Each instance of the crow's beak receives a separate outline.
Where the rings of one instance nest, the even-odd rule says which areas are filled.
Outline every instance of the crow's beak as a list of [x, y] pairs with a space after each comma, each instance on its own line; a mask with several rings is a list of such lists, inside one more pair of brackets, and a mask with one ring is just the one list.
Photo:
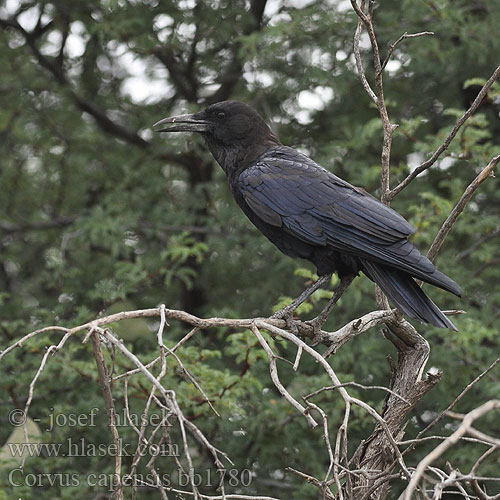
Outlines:
[[208, 132], [210, 129], [210, 123], [202, 118], [198, 112], [194, 114], [187, 114], [175, 116], [163, 119], [154, 124], [153, 127], [157, 132]]

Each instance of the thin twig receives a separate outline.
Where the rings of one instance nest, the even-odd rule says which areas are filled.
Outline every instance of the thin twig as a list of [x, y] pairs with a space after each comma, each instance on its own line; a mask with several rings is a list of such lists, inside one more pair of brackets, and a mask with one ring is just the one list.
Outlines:
[[16, 341], [8, 347], [0, 352], [0, 362], [3, 357], [15, 349], [22, 346], [25, 342], [38, 335], [49, 332], [54, 331], [67, 333], [69, 329], [64, 327], [56, 326], [50, 326], [40, 329], [36, 330], [27, 334], [20, 339]]
[[318, 423], [309, 415], [306, 408], [293, 398], [280, 381], [276, 364], [276, 357], [271, 348], [262, 335], [256, 325], [252, 325], [251, 329], [264, 350], [268, 357], [269, 366], [271, 378], [275, 386], [283, 397], [295, 408], [302, 414], [304, 415], [309, 425], [313, 428], [317, 427]]
[[443, 224], [435, 238], [426, 256], [433, 262], [439, 252], [446, 237], [459, 216], [463, 211], [473, 195], [480, 185], [489, 177], [491, 177], [494, 169], [500, 161], [500, 154], [492, 158], [486, 167], [484, 167], [481, 171], [465, 190], [461, 197]]
[[[326, 473], [323, 482], [323, 486], [322, 490], [324, 494], [326, 492], [333, 496], [330, 490], [328, 489], [327, 482], [335, 463], [340, 461], [334, 458], [329, 436], [328, 423], [328, 418], [325, 412], [317, 405], [313, 403], [308, 402], [309, 407], [315, 410], [321, 415], [323, 427], [323, 437], [327, 450], [329, 458], [329, 466]], [[336, 482], [339, 494], [339, 500], [342, 500], [342, 489], [340, 481], [337, 474], [333, 471], [336, 478], [335, 482]]]
[[[491, 371], [500, 363], [500, 356], [494, 361], [463, 389], [460, 393], [448, 406], [445, 410], [444, 410], [432, 421], [421, 431], [418, 433], [415, 439], [417, 440], [421, 438], [424, 434], [437, 424], [459, 401], [463, 399], [463, 398], [475, 384], [476, 384]], [[410, 445], [403, 453], [404, 454], [414, 449], [414, 446]]]
[[403, 500], [411, 500], [414, 491], [424, 472], [429, 465], [438, 458], [449, 448], [459, 441], [462, 436], [468, 433], [474, 421], [490, 411], [496, 409], [500, 409], [500, 400], [491, 400], [476, 408], [467, 414], [464, 418], [462, 423], [454, 433], [449, 436], [446, 440], [441, 443], [421, 460], [412, 476], [409, 484], [404, 493]]
[[418, 37], [430, 35], [434, 35], [434, 32], [426, 31], [418, 33], [410, 34], [406, 32], [402, 35], [392, 44], [390, 44], [388, 52], [384, 61], [382, 64], [381, 69], [383, 71], [390, 59], [395, 49], [399, 43], [406, 39], [416, 38]]
[[373, 385], [368, 386], [351, 381], [352, 382], [346, 382], [339, 385], [341, 386], [327, 386], [319, 389], [303, 397], [306, 400], [322, 392], [329, 390], [334, 390], [340, 387], [345, 387], [350, 386], [358, 388], [364, 390], [372, 390], [372, 389], [385, 391], [400, 399], [404, 402], [409, 405], [410, 403], [409, 401], [400, 395], [388, 388], [383, 386]]
[[448, 147], [462, 126], [474, 113], [478, 108], [494, 83], [500, 76], [500, 64], [482, 88], [469, 108], [464, 114], [456, 123], [452, 130], [445, 140], [431, 156], [431, 157], [416, 168], [402, 181], [394, 188], [387, 193], [387, 199], [391, 200], [409, 184], [415, 178], [421, 173], [431, 167]]
[[[29, 444], [29, 439], [27, 427], [27, 418], [30, 406], [33, 399], [34, 391], [34, 387], [38, 379], [42, 373], [46, 364], [49, 355], [53, 353], [56, 349], [55, 345], [51, 345], [45, 352], [39, 367], [29, 386], [28, 396], [23, 413], [24, 417], [22, 423], [25, 442]], [[28, 456], [27, 454], [22, 461], [22, 467], [24, 464], [24, 462]]]
[[[358, 26], [355, 36], [355, 42], [359, 43], [359, 25], [361, 21], [366, 29], [371, 43], [375, 73], [375, 78], [376, 98], [375, 102], [378, 108], [383, 127], [383, 142], [381, 156], [381, 198], [382, 202], [388, 204], [390, 200], [387, 197], [390, 187], [390, 158], [393, 132], [398, 126], [391, 123], [384, 97], [383, 82], [383, 70], [378, 45], [372, 20], [373, 5], [373, 1], [369, 0], [368, 14], [363, 13], [364, 0], [359, 7], [356, 0], [351, 0], [351, 4], [359, 18]], [[361, 65], [358, 65], [358, 72], [360, 72], [362, 83], [369, 96], [373, 99], [373, 90], [363, 82], [363, 76], [364, 72], [359, 70]]]
[[[292, 342], [297, 345], [302, 345], [303, 350], [314, 358], [323, 368], [327, 373], [334, 385], [338, 386], [342, 385], [336, 374], [331, 367], [323, 357], [311, 347], [293, 334], [272, 325], [261, 320], [255, 320], [255, 326], [266, 330], [273, 334], [278, 335]], [[386, 434], [388, 442], [392, 448], [403, 471], [409, 478], [409, 473], [399, 449], [392, 434], [389, 429], [386, 421], [369, 405], [365, 402], [349, 395], [345, 388], [339, 386], [338, 391], [346, 403], [353, 404], [363, 409], [374, 418]]]
[[302, 354], [302, 348], [299, 346], [297, 350], [296, 356], [295, 360], [293, 364], [293, 370], [296, 371], [298, 370], [299, 365]]
[[[359, 48], [360, 38], [362, 31], [363, 22], [361, 18], [358, 18], [358, 22], [354, 37], [353, 48], [356, 64], [357, 70], [363, 87], [369, 96], [376, 105], [378, 104], [378, 99], [375, 93], [372, 89], [367, 79], [362, 62]], [[362, 10], [364, 7], [364, 1], [362, 1], [361, 8]]]
[[500, 225], [493, 230], [489, 233], [484, 235], [483, 237], [476, 240], [475, 243], [465, 250], [457, 254], [456, 259], [457, 261], [461, 260], [471, 254], [475, 250], [485, 243], [494, 238], [500, 236]]

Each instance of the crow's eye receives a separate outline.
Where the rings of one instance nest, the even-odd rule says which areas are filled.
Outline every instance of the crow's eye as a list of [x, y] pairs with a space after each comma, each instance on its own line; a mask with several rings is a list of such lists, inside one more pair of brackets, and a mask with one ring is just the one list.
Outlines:
[[219, 119], [221, 119], [225, 118], [226, 115], [224, 111], [219, 111], [216, 113], [216, 117]]

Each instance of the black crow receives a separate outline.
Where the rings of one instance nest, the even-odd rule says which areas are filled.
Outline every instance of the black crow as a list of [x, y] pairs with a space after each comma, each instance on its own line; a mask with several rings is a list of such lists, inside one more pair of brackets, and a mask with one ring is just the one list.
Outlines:
[[[209, 106], [202, 111], [163, 119], [153, 126], [160, 132], [200, 132], [204, 138], [209, 150], [227, 175], [230, 189], [237, 203], [253, 224], [286, 255], [310, 260], [316, 267], [320, 279], [284, 310], [288, 315], [335, 271], [340, 276], [340, 294], [360, 271], [377, 284], [397, 308], [410, 317], [438, 327], [456, 329], [454, 325], [424, 293], [413, 278], [419, 279], [460, 296], [460, 287], [439, 270], [406, 239], [416, 231], [402, 216], [370, 195], [338, 177], [295, 149], [283, 145], [256, 111], [246, 104], [235, 101], [224, 101]], [[320, 326], [330, 311], [325, 309], [321, 316]], [[331, 302], [336, 301], [340, 295], [336, 293]]]

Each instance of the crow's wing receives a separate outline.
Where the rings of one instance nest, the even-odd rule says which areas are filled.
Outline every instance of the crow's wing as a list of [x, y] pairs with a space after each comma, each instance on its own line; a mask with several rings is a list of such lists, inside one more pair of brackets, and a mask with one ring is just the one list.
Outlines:
[[344, 181], [294, 149], [286, 147], [279, 147], [267, 152], [241, 173], [238, 179], [238, 187], [248, 205], [257, 216], [269, 224], [282, 228], [296, 237], [309, 243], [322, 246], [329, 245], [341, 252], [371, 260], [408, 272], [414, 276], [447, 289], [453, 288], [454, 281], [448, 279], [443, 284], [443, 274], [436, 270], [432, 263], [417, 250], [406, 238], [416, 231], [403, 217], [368, 194]]

